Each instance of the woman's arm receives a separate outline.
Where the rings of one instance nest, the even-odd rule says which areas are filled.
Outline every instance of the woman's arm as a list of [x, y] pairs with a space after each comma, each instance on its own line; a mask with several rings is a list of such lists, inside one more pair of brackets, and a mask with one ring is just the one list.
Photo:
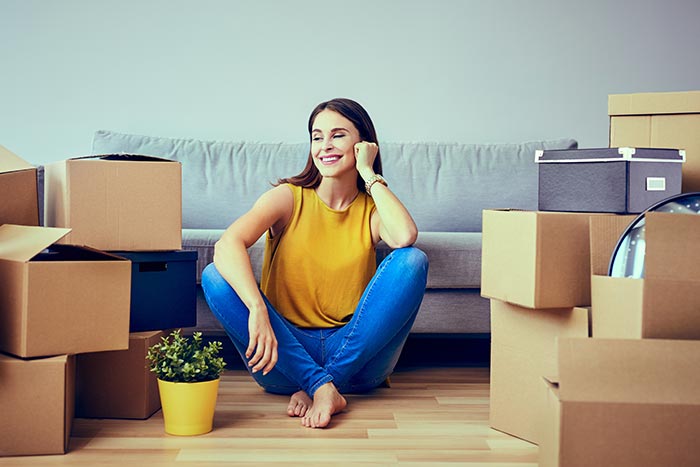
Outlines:
[[278, 186], [263, 194], [248, 212], [232, 223], [216, 243], [214, 250], [214, 263], [219, 272], [235, 291], [249, 310], [249, 329], [250, 339], [246, 354], [253, 372], [262, 370], [265, 375], [273, 368], [277, 361], [277, 341], [269, 321], [267, 309], [255, 279], [247, 249], [252, 245], [270, 228], [274, 234], [281, 232], [289, 218], [293, 208], [293, 195], [287, 186]]
[[[371, 195], [377, 207], [371, 221], [372, 234], [375, 245], [381, 238], [391, 248], [400, 248], [412, 245], [417, 239], [417, 227], [409, 212], [402, 203], [387, 186], [377, 182], [371, 186]], [[356, 161], [356, 166], [361, 177], [366, 181], [374, 175], [373, 165], [378, 149], [375, 143], [360, 142], [355, 145]]]

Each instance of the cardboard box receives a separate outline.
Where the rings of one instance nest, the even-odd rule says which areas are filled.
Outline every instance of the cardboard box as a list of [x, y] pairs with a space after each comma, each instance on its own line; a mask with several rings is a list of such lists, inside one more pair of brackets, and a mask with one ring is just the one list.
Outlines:
[[56, 241], [68, 233], [70, 229], [46, 228], [6, 224], [0, 227], [0, 350], [22, 357], [32, 357], [123, 349], [128, 347], [130, 271], [130, 261], [92, 249], [67, 245], [54, 245]]
[[35, 226], [39, 225], [37, 185], [37, 169], [4, 147], [0, 145], [0, 193], [2, 193], [2, 200], [0, 204], [0, 224], [15, 224]]
[[622, 94], [610, 95], [608, 102], [608, 113], [610, 117], [610, 147], [620, 146], [685, 149], [686, 161], [682, 169], [683, 177], [682, 192], [700, 192], [700, 91], [690, 91], [688, 92], [677, 92]]
[[540, 212], [509, 210], [483, 210], [481, 295], [530, 308], [565, 308], [590, 305], [590, 264], [589, 217], [603, 214]]
[[649, 212], [645, 214], [645, 277], [641, 279], [607, 276], [610, 255], [599, 254], [597, 250], [603, 242], [599, 237], [614, 237], [617, 229], [621, 234], [625, 227], [613, 225], [612, 220], [591, 219], [592, 280], [592, 337], [628, 338], [700, 339], [700, 265], [700, 215]]
[[541, 441], [542, 417], [546, 401], [545, 394], [542, 390], [542, 376], [555, 374], [557, 370], [556, 359], [556, 339], [562, 337], [587, 337], [589, 333], [589, 308], [543, 309], [528, 309], [491, 299], [491, 334], [490, 395], [490, 427], [537, 444]]
[[618, 467], [661, 466], [700, 466], [700, 390], [700, 342], [656, 339], [594, 339], [560, 339], [559, 344], [559, 377], [550, 379], [541, 389], [547, 396], [543, 439], [540, 445], [540, 466], [614, 466]]
[[0, 426], [0, 456], [62, 454], [67, 451], [73, 418], [75, 393], [74, 389], [75, 367], [74, 357], [65, 355], [39, 359], [23, 360], [0, 354], [0, 412], [2, 419]]
[[561, 150], [537, 150], [536, 155], [539, 175], [538, 210], [551, 211], [629, 213], [639, 213], [656, 203], [681, 192], [681, 166], [685, 159], [685, 151], [666, 149], [620, 147], [612, 148]]
[[160, 342], [165, 333], [161, 331], [130, 333], [128, 350], [91, 353], [77, 355], [76, 392], [76, 417], [93, 418], [111, 418], [146, 419], [161, 408], [156, 375], [149, 370], [146, 358], [149, 347]]
[[181, 249], [182, 208], [181, 191], [181, 163], [174, 161], [146, 156], [124, 155], [110, 155], [72, 159], [45, 165], [45, 222], [47, 226], [72, 228], [72, 232], [63, 239], [61, 243], [84, 245], [103, 250], [145, 251]]
[[171, 252], [112, 252], [117, 255], [129, 259], [132, 265], [130, 331], [133, 332], [196, 326], [196, 297], [197, 293], [196, 274], [197, 251], [180, 250]]

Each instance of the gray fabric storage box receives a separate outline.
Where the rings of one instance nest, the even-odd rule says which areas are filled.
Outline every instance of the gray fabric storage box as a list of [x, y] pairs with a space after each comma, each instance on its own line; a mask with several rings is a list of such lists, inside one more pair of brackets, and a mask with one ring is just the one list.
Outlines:
[[677, 149], [637, 148], [622, 147], [616, 148], [578, 149], [568, 150], [536, 150], [536, 160], [539, 170], [538, 210], [545, 211], [627, 213], [640, 213], [653, 204], [681, 192], [681, 165], [685, 160], [685, 152]]

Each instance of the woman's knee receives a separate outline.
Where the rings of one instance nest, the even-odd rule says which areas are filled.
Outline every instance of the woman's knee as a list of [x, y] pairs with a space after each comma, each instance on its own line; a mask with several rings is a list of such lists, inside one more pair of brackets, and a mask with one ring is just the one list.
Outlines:
[[393, 250], [391, 254], [394, 256], [394, 260], [399, 264], [404, 271], [414, 271], [419, 274], [427, 275], [429, 264], [428, 256], [420, 249], [413, 246]]
[[205, 296], [215, 295], [218, 291], [222, 291], [222, 287], [229, 288], [228, 282], [224, 279], [216, 268], [214, 263], [209, 263], [204, 269], [201, 276], [201, 286], [205, 293]]

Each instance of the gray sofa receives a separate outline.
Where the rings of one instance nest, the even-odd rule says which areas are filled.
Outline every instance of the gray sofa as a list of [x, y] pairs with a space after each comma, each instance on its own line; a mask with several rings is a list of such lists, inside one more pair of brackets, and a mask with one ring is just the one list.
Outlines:
[[[380, 143], [384, 173], [389, 185], [411, 212], [420, 231], [416, 245], [428, 254], [430, 265], [426, 294], [412, 332], [418, 334], [487, 334], [490, 330], [488, 301], [480, 296], [482, 210], [492, 208], [517, 208], [533, 210], [537, 207], [537, 168], [534, 162], [536, 149], [576, 148], [576, 141], [571, 139], [524, 143], [481, 145], [434, 143]], [[296, 174], [303, 168], [308, 155], [308, 143], [214, 142], [124, 134], [99, 130], [93, 137], [92, 154], [127, 153], [152, 155], [181, 161], [183, 177], [183, 249], [198, 251], [197, 276], [198, 284], [203, 267], [212, 261], [214, 244], [228, 225], [252, 206], [253, 202], [279, 178]], [[211, 314], [198, 286], [197, 329], [209, 335], [223, 334], [221, 327]], [[264, 242], [262, 238], [249, 251], [257, 278], [260, 274]], [[388, 253], [387, 245], [379, 244], [378, 262]]]

